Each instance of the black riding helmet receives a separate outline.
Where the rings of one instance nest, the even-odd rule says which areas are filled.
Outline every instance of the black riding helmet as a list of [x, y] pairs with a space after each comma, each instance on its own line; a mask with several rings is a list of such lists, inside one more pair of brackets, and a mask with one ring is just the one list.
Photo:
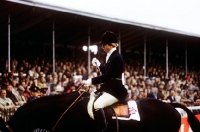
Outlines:
[[112, 45], [111, 43], [117, 43], [117, 39], [116, 35], [112, 32], [108, 30], [109, 31], [107, 31], [102, 35], [101, 40], [99, 43], [100, 44], [104, 45], [103, 46], [107, 44]]

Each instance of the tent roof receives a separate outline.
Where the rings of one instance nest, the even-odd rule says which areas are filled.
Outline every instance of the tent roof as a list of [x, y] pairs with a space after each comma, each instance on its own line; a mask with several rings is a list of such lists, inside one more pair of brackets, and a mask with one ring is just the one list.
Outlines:
[[[198, 57], [200, 45], [200, 37], [192, 35], [166, 31], [163, 29], [154, 28], [143, 26], [141, 26], [114, 21], [115, 18], [105, 19], [97, 17], [87, 15], [83, 15], [82, 12], [75, 11], [71, 12], [56, 10], [52, 7], [48, 5], [48, 9], [40, 6], [34, 6], [37, 4], [32, 1], [26, 1], [21, 1], [14, 2], [6, 1], [0, 1], [0, 41], [2, 49], [3, 49], [0, 54], [5, 53], [3, 54], [7, 55], [8, 42], [8, 15], [10, 15], [10, 21], [11, 53], [16, 54], [23, 53], [24, 49], [18, 49], [19, 45], [34, 52], [34, 51], [44, 53], [44, 48], [38, 49], [38, 44], [40, 47], [44, 45], [45, 49], [45, 53], [52, 53], [52, 28], [53, 22], [55, 29], [55, 44], [62, 49], [61, 53], [71, 52], [71, 50], [66, 52], [67, 48], [62, 48], [63, 45], [69, 48], [79, 48], [78, 51], [84, 45], [88, 45], [88, 28], [90, 28], [90, 37], [91, 45], [95, 44], [100, 41], [102, 35], [106, 30], [110, 30], [115, 32], [119, 37], [120, 35], [122, 54], [125, 55], [125, 54], [129, 57], [134, 57], [142, 60], [143, 56], [137, 56], [138, 52], [141, 55], [144, 50], [144, 41], [146, 37], [146, 47], [148, 54], [153, 53], [154, 55], [158, 55], [162, 56], [166, 54], [166, 43], [168, 43], [169, 52], [169, 56], [170, 62], [174, 58], [184, 60], [185, 52], [185, 46], [187, 43], [188, 57], [188, 64], [190, 60], [196, 63], [200, 62]], [[27, 4], [21, 4], [21, 2], [25, 2]], [[104, 51], [99, 53], [104, 54]], [[176, 59], [175, 62], [179, 63]], [[57, 9], [63, 9], [62, 7]], [[84, 13], [88, 14], [90, 13], [83, 12]], [[196, 27], [197, 29], [200, 27]], [[153, 54], [152, 57], [153, 60]]]
[[200, 17], [197, 15], [200, 14], [200, 1], [167, 0], [163, 1], [157, 0], [150, 0], [152, 1], [146, 0], [143, 1], [139, 0], [108, 0], [83, 0], [85, 1], [79, 0], [64, 0], [66, 1], [60, 0], [7, 0], [13, 2], [39, 7], [65, 12], [72, 13], [89, 17], [98, 18], [105, 20], [138, 26], [145, 27], [153, 29], [166, 31], [192, 36], [200, 37], [200, 27], [199, 25], [200, 21]]
[[[165, 53], [166, 40], [168, 40], [170, 51], [170, 53], [177, 52], [177, 46], [184, 54], [184, 48], [186, 43], [190, 45], [190, 48], [198, 52], [198, 48], [192, 47], [200, 44], [200, 37], [191, 36], [180, 34], [170, 32], [162, 30], [157, 30], [150, 28], [143, 27], [135, 25], [120, 23], [111, 20], [107, 20], [86, 16], [74, 13], [63, 12], [55, 10], [38, 7], [33, 1], [16, 1], [19, 2], [25, 2], [26, 4], [17, 3], [8, 1], [0, 1], [0, 42], [6, 46], [7, 46], [8, 34], [8, 14], [10, 14], [10, 19], [11, 43], [20, 44], [25, 43], [25, 44], [34, 42], [40, 44], [52, 44], [52, 26], [54, 21], [55, 29], [55, 44], [63, 44], [74, 47], [80, 47], [88, 44], [88, 27], [90, 27], [90, 35], [91, 45], [96, 43], [100, 41], [102, 35], [107, 29], [114, 31], [118, 35], [120, 32], [121, 40], [121, 45], [124, 50], [138, 50], [143, 51], [144, 47], [144, 39], [146, 35], [147, 50], [149, 49], [153, 52], [160, 52]], [[28, 2], [31, 5], [27, 5]]]

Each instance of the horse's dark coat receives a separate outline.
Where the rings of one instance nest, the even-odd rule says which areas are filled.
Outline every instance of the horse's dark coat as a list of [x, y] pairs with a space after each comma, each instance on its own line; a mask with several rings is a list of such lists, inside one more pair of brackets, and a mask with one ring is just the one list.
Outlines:
[[[33, 101], [19, 108], [11, 119], [6, 123], [16, 132], [33, 132], [33, 130], [44, 130], [51, 131], [55, 124], [62, 114], [79, 95], [78, 91], [73, 93], [64, 95], [60, 95], [43, 97], [39, 99]], [[137, 101], [139, 111], [141, 117], [141, 121], [136, 121], [132, 120], [126, 121], [119, 120], [119, 128], [120, 132], [178, 132], [181, 122], [181, 118], [179, 113], [170, 105], [154, 99], [146, 98], [148, 99], [142, 99]], [[84, 99], [76, 103], [76, 105], [69, 109], [69, 111], [65, 114], [56, 127], [55, 132], [78, 132], [82, 131], [87, 132], [94, 132], [98, 129], [95, 123], [89, 116], [87, 112], [87, 104], [89, 100], [89, 96], [88, 92], [83, 94]], [[112, 120], [108, 126], [108, 132], [116, 132], [116, 120]], [[200, 123], [197, 120], [196, 123]], [[196, 130], [200, 130], [197, 127]]]

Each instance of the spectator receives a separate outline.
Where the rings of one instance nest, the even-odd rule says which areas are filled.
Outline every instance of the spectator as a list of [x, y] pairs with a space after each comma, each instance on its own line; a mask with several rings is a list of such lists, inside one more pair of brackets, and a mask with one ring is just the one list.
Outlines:
[[165, 100], [165, 95], [163, 93], [164, 85], [163, 84], [159, 84], [158, 88], [157, 99], [160, 100]]
[[9, 72], [8, 75], [8, 79], [10, 84], [11, 84], [14, 78], [13, 74], [15, 74], [13, 72]]
[[29, 69], [28, 73], [32, 78], [35, 72], [36, 74], [35, 67], [36, 66], [31, 66], [31, 69]]
[[156, 87], [155, 86], [154, 84], [151, 88], [151, 90], [150, 94], [154, 95], [152, 97], [156, 99], [157, 99], [157, 92], [158, 92]]
[[55, 95], [62, 94], [64, 89], [59, 85], [57, 85], [55, 89], [55, 91], [51, 92], [50, 95]]
[[194, 104], [193, 100], [189, 99], [185, 100], [184, 102], [187, 108], [188, 107], [194, 106]]
[[6, 91], [8, 84], [9, 86], [9, 79], [8, 81], [7, 77], [3, 77], [2, 80], [1, 84], [2, 82], [1, 87], [1, 89], [5, 89]]
[[[200, 98], [197, 98], [195, 102], [194, 101], [194, 106], [200, 106]], [[196, 115], [200, 114], [200, 109], [196, 109], [192, 110], [195, 115]]]
[[57, 85], [58, 80], [57, 77], [54, 76], [53, 79], [53, 81], [50, 85], [50, 92], [52, 92], [56, 89], [55, 88]]
[[38, 87], [38, 79], [36, 78], [34, 78], [32, 84], [29, 85], [29, 88], [28, 88], [24, 90], [28, 92], [31, 93], [31, 90], [29, 90], [33, 87]]
[[23, 69], [25, 74], [29, 74], [29, 70], [31, 66], [28, 61], [24, 61], [24, 67], [23, 65], [24, 68]]
[[[34, 75], [38, 78], [42, 76], [44, 75], [41, 75], [40, 71], [41, 73], [41, 67], [39, 66], [37, 66], [36, 71], [36, 75]], [[40, 72], [40, 76], [39, 74]], [[43, 73], [42, 72], [42, 74], [43, 74]]]
[[18, 85], [16, 80], [15, 79], [11, 81], [13, 82], [11, 84], [13, 88], [12, 87], [12, 91], [14, 94], [18, 94], [18, 93], [17, 89], [18, 91]]
[[63, 74], [64, 73], [60, 72], [58, 74], [57, 80], [58, 78], [58, 81], [62, 81]]
[[3, 80], [4, 79], [8, 77], [7, 75], [7, 72], [3, 71], [1, 77], [1, 83]]
[[188, 100], [189, 99], [193, 101], [194, 101], [194, 96], [193, 89], [189, 88], [186, 94]]
[[194, 105], [196, 106], [200, 106], [200, 98], [197, 98]]
[[145, 98], [144, 91], [140, 90], [142, 91], [139, 91], [139, 95], [137, 96], [137, 100], [140, 99]]
[[45, 77], [45, 75], [43, 71], [41, 70], [39, 73], [39, 77], [38, 78], [40, 82], [41, 78]]
[[147, 94], [150, 94], [152, 91], [152, 85], [150, 80], [147, 80], [146, 82], [146, 86], [145, 84], [147, 90]]
[[19, 85], [18, 88], [18, 93], [16, 97], [18, 101], [19, 106], [20, 106], [24, 105], [27, 101], [27, 99], [24, 95], [24, 92], [25, 90], [23, 86]]
[[76, 88], [74, 84], [72, 83], [68, 85], [68, 89], [67, 89], [66, 93], [70, 93], [76, 90]]
[[38, 79], [39, 77], [39, 75], [36, 71], [34, 74], [33, 72], [33, 77], [34, 79]]
[[182, 90], [178, 89], [175, 96], [175, 99], [177, 103], [180, 103], [181, 99], [181, 91]]
[[6, 97], [6, 90], [2, 89], [4, 90], [0, 90], [0, 107], [1, 111], [3, 109], [8, 109], [15, 108], [15, 106], [11, 99]]
[[132, 85], [128, 88], [130, 88], [130, 92], [129, 93], [130, 98], [134, 96], [132, 95], [135, 95], [137, 97], [139, 93], [138, 88], [137, 90], [136, 85]]
[[7, 93], [6, 97], [10, 98], [14, 104], [14, 105], [18, 105], [18, 101], [16, 97], [17, 95], [14, 94], [12, 89], [13, 89], [12, 85], [10, 83], [7, 87], [6, 92]]
[[53, 80], [52, 75], [48, 74], [46, 77], [46, 81], [47, 87], [49, 87], [50, 89], [50, 87], [53, 82]]
[[200, 90], [196, 89], [194, 91], [194, 101], [195, 103], [197, 99], [200, 99]]
[[130, 100], [132, 100], [136, 101], [137, 100], [137, 96], [133, 94], [132, 93]]
[[34, 86], [31, 86], [30, 90], [31, 92], [30, 97], [27, 102], [27, 103], [32, 101], [38, 98], [40, 98], [40, 94], [39, 87], [32, 85]]
[[172, 103], [175, 102], [176, 102], [175, 97], [175, 92], [176, 91], [172, 90], [171, 89], [170, 94], [167, 98], [167, 101]]
[[47, 89], [47, 87], [45, 88], [39, 88], [41, 98], [42, 97], [47, 96], [48, 87]]
[[19, 72], [18, 78], [19, 76], [19, 83], [20, 83], [25, 80], [24, 73], [23, 69], [22, 71], [21, 69]]
[[41, 77], [37, 86], [40, 88], [47, 88], [46, 80], [45, 77]]

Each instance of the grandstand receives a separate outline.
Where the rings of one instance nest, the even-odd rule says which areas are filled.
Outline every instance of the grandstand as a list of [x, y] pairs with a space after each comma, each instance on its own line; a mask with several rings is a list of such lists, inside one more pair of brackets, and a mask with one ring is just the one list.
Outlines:
[[[138, 59], [144, 63], [144, 53], [146, 53], [146, 66], [154, 65], [152, 63], [166, 63], [166, 49], [168, 52], [168, 64], [179, 65], [183, 66], [185, 70], [190, 69], [194, 69], [198, 70], [200, 60], [197, 55], [198, 53], [200, 38], [194, 35], [188, 35], [188, 34], [165, 31], [165, 29], [155, 30], [158, 27], [152, 28], [146, 28], [145, 26], [141, 26], [119, 22], [112, 21], [78, 14], [80, 13], [63, 12], [58, 10], [54, 10], [54, 8], [44, 8], [40, 6], [35, 6], [31, 5], [31, 2], [25, 1], [9, 0], [11, 1], [1, 1], [0, 15], [1, 19], [0, 24], [1, 28], [0, 35], [1, 46], [5, 49], [0, 54], [4, 57], [8, 58], [8, 15], [10, 19], [10, 51], [11, 59], [18, 57], [22, 58], [29, 55], [30, 51], [38, 51], [32, 53], [31, 56], [36, 56], [39, 54], [43, 54], [52, 57], [54, 52], [52, 51], [53, 43], [55, 43], [55, 54], [58, 55], [58, 53], [71, 58], [80, 58], [83, 54], [87, 56], [89, 54], [82, 51], [82, 46], [90, 44], [91, 45], [96, 44], [100, 39], [101, 34], [108, 29], [113, 31], [119, 35], [121, 47], [120, 49], [123, 55], [126, 59], [130, 58], [134, 59]], [[101, 53], [97, 56], [102, 59], [105, 55], [98, 47]], [[54, 34], [55, 39], [53, 41], [53, 23], [54, 25]], [[146, 44], [146, 51], [144, 51], [144, 44]], [[96, 55], [91, 54], [91, 58]], [[91, 39], [89, 43], [88, 37]]]
[[[178, 75], [180, 78], [183, 72], [183, 81], [187, 81], [186, 76], [195, 80], [199, 84], [196, 86], [200, 86], [199, 77], [200, 58], [198, 57], [200, 46], [200, 36], [192, 33], [188, 33], [165, 30], [165, 28], [160, 28], [156, 27], [150, 28], [146, 25], [131, 23], [103, 18], [99, 18], [83, 14], [79, 12], [64, 12], [53, 8], [38, 6], [34, 5], [34, 1], [16, 0], [5, 0], [0, 2], [0, 39], [1, 47], [0, 58], [0, 75], [4, 74], [5, 70], [7, 74], [13, 69], [12, 61], [16, 60], [21, 65], [23, 65], [23, 61], [28, 62], [32, 67], [36, 60], [37, 61], [37, 65], [42, 67], [42, 61], [49, 63], [52, 65], [59, 64], [54, 67], [49, 67], [49, 73], [43, 74], [46, 76], [51, 75], [52, 77], [55, 72], [59, 73], [59, 68], [62, 63], [71, 63], [71, 67], [75, 65], [74, 71], [69, 72], [78, 73], [78, 66], [83, 65], [86, 70], [87, 68], [89, 74], [90, 61], [92, 57], [96, 57], [103, 61], [105, 54], [98, 45], [98, 54], [89, 53], [82, 50], [82, 46], [96, 45], [101, 38], [101, 35], [107, 30], [113, 30], [118, 36], [120, 45], [119, 49], [126, 63], [126, 67], [130, 76], [127, 80], [133, 77], [137, 80], [141, 76], [150, 80], [153, 82], [157, 76], [151, 74], [147, 71], [154, 68], [164, 74], [166, 80], [163, 80], [167, 86], [171, 75]], [[187, 107], [199, 118], [200, 110], [200, 106]], [[8, 113], [1, 111], [0, 117], [4, 118], [6, 122], [15, 111]], [[187, 118], [185, 112], [179, 109], [179, 111], [183, 119]], [[186, 124], [181, 126], [181, 132], [186, 132], [190, 130], [185, 130]], [[17, 78], [19, 74], [19, 69], [13, 74]], [[9, 65], [8, 69], [5, 69], [5, 65]], [[25, 78], [28, 74], [24, 73]], [[135, 73], [139, 73], [136, 76]]]

